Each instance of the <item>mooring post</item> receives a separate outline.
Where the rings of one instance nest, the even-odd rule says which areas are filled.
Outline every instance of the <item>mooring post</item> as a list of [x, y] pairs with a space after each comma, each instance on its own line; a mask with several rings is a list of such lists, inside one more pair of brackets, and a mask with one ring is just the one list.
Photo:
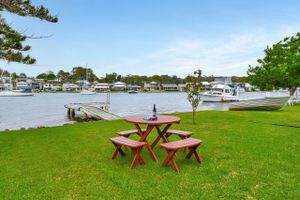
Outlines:
[[87, 120], [88, 118], [88, 117], [87, 113], [83, 112], [82, 114], [82, 118], [83, 120]]
[[75, 110], [74, 109], [70, 109], [70, 114], [73, 118], [75, 115]]

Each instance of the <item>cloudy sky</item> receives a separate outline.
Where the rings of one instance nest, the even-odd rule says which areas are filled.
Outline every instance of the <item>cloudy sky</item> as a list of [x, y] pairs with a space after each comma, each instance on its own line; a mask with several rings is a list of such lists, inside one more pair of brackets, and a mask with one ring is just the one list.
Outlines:
[[161, 74], [177, 75], [183, 77], [200, 67], [206, 75], [245, 75], [249, 65], [255, 65], [257, 59], [263, 56], [263, 51], [267, 46], [279, 41], [284, 37], [296, 34], [300, 29], [300, 1], [291, 0], [184, 0], [73, 0], [33, 0], [36, 5], [42, 4], [49, 8], [52, 13], [59, 16], [59, 23], [53, 24], [30, 18], [20, 17], [3, 13], [9, 23], [18, 30], [24, 31], [29, 35], [33, 34], [40, 36], [53, 35], [49, 38], [27, 41], [32, 47], [30, 54], [39, 61], [34, 65], [24, 65], [13, 63], [0, 62], [0, 68], [8, 69], [9, 71], [24, 72], [30, 75], [36, 75], [50, 70], [56, 72], [61, 69], [68, 71], [75, 66], [84, 66], [88, 64], [100, 77], [106, 73], [116, 72], [123, 75], [130, 74], [146, 75]]

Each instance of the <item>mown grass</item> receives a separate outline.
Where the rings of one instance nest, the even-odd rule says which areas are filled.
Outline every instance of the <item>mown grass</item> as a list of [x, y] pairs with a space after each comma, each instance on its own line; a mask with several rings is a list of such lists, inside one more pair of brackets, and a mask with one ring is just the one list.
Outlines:
[[[274, 112], [237, 112], [205, 111], [197, 113], [197, 125], [192, 124], [191, 113], [178, 114], [182, 119], [182, 123], [173, 127], [179, 129], [193, 131], [195, 138], [203, 139], [204, 144], [198, 149], [204, 161], [200, 166], [195, 160], [184, 160], [184, 152], [179, 152], [176, 158], [180, 170], [180, 174], [175, 174], [172, 167], [162, 168], [161, 164], [166, 155], [164, 150], [156, 146], [155, 151], [159, 160], [158, 164], [152, 161], [147, 151], [143, 150], [142, 154], [146, 162], [145, 166], [137, 166], [137, 169], [130, 170], [129, 166], [132, 158], [130, 154], [125, 157], [112, 161], [111, 156], [114, 149], [108, 138], [115, 136], [115, 132], [133, 128], [133, 124], [128, 124], [124, 120], [81, 123], [59, 127], [21, 131], [0, 132], [0, 199], [145, 199], [300, 199], [300, 128], [296, 128], [300, 123], [300, 105]], [[153, 132], [149, 139], [153, 140], [157, 133]], [[295, 127], [272, 125], [273, 124], [290, 125]]]

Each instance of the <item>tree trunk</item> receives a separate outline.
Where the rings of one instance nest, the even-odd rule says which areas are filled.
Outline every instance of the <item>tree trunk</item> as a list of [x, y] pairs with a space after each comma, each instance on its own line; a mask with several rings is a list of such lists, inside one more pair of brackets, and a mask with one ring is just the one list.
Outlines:
[[289, 88], [290, 96], [293, 96], [297, 88], [297, 86], [290, 86]]
[[194, 109], [193, 111], [193, 124], [197, 124], [195, 122], [195, 114], [196, 114]]

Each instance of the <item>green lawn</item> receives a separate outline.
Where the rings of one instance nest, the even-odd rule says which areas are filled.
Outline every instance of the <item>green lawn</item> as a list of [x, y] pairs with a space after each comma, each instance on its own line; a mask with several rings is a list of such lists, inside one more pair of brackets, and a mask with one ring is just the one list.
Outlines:
[[[171, 166], [164, 168], [160, 167], [166, 155], [165, 151], [159, 147], [154, 148], [160, 162], [154, 164], [147, 151], [143, 150], [142, 156], [146, 162], [145, 166], [138, 165], [133, 171], [129, 168], [132, 157], [130, 153], [125, 157], [118, 157], [116, 161], [111, 160], [111, 156], [114, 149], [108, 138], [115, 136], [116, 131], [130, 129], [134, 126], [121, 120], [81, 123], [59, 127], [21, 131], [0, 132], [0, 199], [124, 199], [222, 199], [300, 199], [300, 105], [274, 112], [237, 112], [205, 111], [197, 113], [197, 124], [193, 125], [191, 119], [191, 113], [178, 114], [182, 119], [182, 123], [173, 127], [194, 132], [194, 137], [203, 140], [203, 145], [198, 149], [204, 161], [200, 166], [195, 160], [184, 160], [184, 153], [180, 151], [175, 158], [180, 169], [180, 174], [175, 174]], [[156, 135], [154, 131], [149, 139], [153, 140]], [[281, 124], [289, 126], [273, 125]]]

